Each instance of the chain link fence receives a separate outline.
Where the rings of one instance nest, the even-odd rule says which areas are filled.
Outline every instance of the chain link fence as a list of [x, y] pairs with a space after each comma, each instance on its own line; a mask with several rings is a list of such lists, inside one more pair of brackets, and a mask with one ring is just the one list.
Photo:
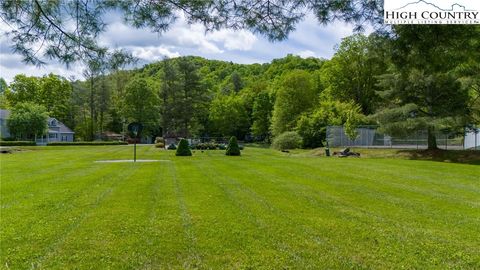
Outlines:
[[[343, 126], [327, 126], [327, 140], [330, 147], [343, 147], [350, 146], [372, 148], [426, 149], [428, 148], [427, 131], [418, 131], [406, 137], [399, 137], [391, 136], [378, 132], [376, 126], [361, 126], [356, 129], [358, 134], [357, 139], [352, 140], [346, 135]], [[476, 132], [468, 133], [465, 135], [461, 135], [450, 133], [437, 132], [436, 135], [437, 144], [438, 148], [448, 150], [458, 150], [469, 149], [480, 150], [480, 145], [479, 130]]]

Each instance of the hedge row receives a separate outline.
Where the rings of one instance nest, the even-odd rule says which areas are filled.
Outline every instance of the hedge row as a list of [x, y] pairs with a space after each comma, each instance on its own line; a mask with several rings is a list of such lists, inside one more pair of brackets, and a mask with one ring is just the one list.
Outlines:
[[53, 142], [47, 143], [47, 146], [64, 146], [68, 145], [79, 146], [89, 146], [94, 145], [98, 146], [105, 145], [128, 145], [128, 143], [127, 142], [109, 141], [94, 141], [92, 142]]
[[36, 142], [34, 141], [0, 141], [0, 146], [35, 146], [36, 144]]
[[226, 146], [224, 144], [220, 144], [212, 142], [208, 143], [203, 143], [193, 144], [189, 147], [192, 149], [203, 150], [217, 150], [215, 149], [225, 150]]
[[[220, 144], [211, 142], [209, 143], [201, 143], [190, 145], [191, 150], [192, 149], [199, 150], [226, 150], [227, 146], [226, 144]], [[239, 145], [240, 150], [243, 150], [243, 145]]]

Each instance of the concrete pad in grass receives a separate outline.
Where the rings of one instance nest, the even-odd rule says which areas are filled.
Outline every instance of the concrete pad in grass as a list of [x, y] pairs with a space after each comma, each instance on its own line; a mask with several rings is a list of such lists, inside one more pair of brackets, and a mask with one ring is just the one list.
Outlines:
[[[97, 163], [125, 163], [134, 162], [134, 160], [100, 160], [96, 161], [93, 162]], [[136, 162], [144, 162], [142, 163], [151, 162], [170, 162], [170, 160], [136, 160]]]

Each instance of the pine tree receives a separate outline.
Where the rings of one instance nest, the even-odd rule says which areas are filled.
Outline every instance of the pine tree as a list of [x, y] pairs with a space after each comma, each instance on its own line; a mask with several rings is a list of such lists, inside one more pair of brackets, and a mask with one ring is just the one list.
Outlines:
[[226, 155], [231, 156], [240, 156], [240, 149], [237, 140], [235, 136], [232, 136], [229, 141], [228, 145], [226, 149]]
[[190, 148], [186, 139], [181, 139], [181, 140], [176, 151], [176, 156], [192, 156], [192, 154]]

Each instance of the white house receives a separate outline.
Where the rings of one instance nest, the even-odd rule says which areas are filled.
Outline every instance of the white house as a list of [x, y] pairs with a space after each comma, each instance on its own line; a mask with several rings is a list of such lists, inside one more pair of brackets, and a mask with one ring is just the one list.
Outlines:
[[[37, 143], [41, 144], [51, 142], [59, 142], [63, 141], [68, 142], [73, 142], [75, 133], [61, 122], [54, 118], [48, 118], [48, 131], [45, 135], [40, 138], [37, 138]], [[10, 110], [0, 110], [0, 136], [3, 138], [9, 138], [11, 135], [8, 128], [7, 122], [10, 114]]]

